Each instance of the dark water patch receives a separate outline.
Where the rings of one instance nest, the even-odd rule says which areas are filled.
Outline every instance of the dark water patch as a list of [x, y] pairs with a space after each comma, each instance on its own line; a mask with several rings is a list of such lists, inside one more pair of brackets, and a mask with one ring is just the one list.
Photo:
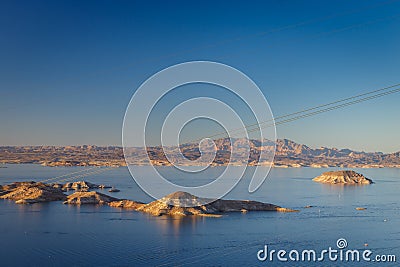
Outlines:
[[108, 218], [108, 220], [113, 221], [138, 221], [138, 219], [123, 218]]

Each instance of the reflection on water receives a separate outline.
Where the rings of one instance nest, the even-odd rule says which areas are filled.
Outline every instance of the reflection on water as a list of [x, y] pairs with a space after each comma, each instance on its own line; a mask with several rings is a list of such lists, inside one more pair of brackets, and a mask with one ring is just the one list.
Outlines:
[[196, 228], [199, 223], [204, 223], [205, 219], [205, 217], [197, 216], [191, 216], [183, 217], [179, 216], [169, 217], [161, 216], [163, 217], [160, 217], [155, 220], [156, 224], [161, 230], [163, 235], [172, 235], [178, 237], [183, 232], [187, 234], [189, 234], [195, 232]]
[[[4, 200], [0, 201], [0, 233], [2, 245], [0, 251], [3, 266], [132, 266], [149, 265], [154, 266], [189, 265], [212, 266], [253, 266], [259, 264], [255, 254], [266, 244], [287, 250], [309, 248], [320, 249], [335, 245], [336, 240], [341, 237], [346, 238], [350, 248], [364, 249], [364, 244], [368, 242], [368, 248], [377, 253], [395, 254], [400, 258], [400, 232], [398, 228], [400, 221], [399, 205], [400, 173], [398, 169], [376, 169], [356, 170], [375, 181], [375, 184], [366, 186], [334, 186], [316, 183], [310, 180], [325, 170], [320, 169], [302, 168], [304, 169], [273, 169], [270, 176], [259, 190], [252, 195], [247, 192], [249, 179], [245, 178], [225, 198], [232, 199], [250, 199], [277, 204], [286, 207], [300, 209], [299, 213], [253, 212], [227, 214], [220, 218], [204, 217], [154, 217], [146, 214], [104, 206], [83, 205], [79, 207], [70, 205], [65, 205], [60, 202], [25, 205], [17, 205], [10, 201]], [[88, 178], [89, 182], [115, 185], [121, 192], [111, 194], [116, 197], [133, 199], [141, 201], [152, 201], [136, 185], [125, 168], [120, 168]], [[7, 169], [0, 169], [0, 180], [2, 184], [18, 180], [41, 180], [74, 171], [83, 168], [50, 168], [33, 165], [8, 165]], [[202, 183], [210, 177], [199, 177], [193, 183]], [[357, 211], [355, 207], [365, 207], [366, 210]], [[141, 175], [146, 175], [146, 167], [143, 168]], [[303, 263], [296, 266], [311, 266]], [[268, 266], [278, 264], [269, 262]], [[390, 264], [384, 266], [396, 266]]]

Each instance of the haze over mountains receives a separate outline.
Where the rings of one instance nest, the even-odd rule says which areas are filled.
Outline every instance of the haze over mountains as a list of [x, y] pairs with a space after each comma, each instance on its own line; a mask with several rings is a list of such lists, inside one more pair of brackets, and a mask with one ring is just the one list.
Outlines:
[[[311, 148], [306, 145], [297, 143], [287, 139], [278, 139], [276, 143], [275, 157], [273, 165], [277, 167], [367, 167], [400, 167], [400, 152], [385, 154], [381, 152], [359, 152], [348, 149], [326, 148], [328, 147], [315, 148]], [[262, 141], [254, 140], [250, 140], [250, 152], [249, 165], [262, 165], [266, 162], [258, 162], [258, 156], [261, 150], [268, 151], [272, 151], [274, 143], [266, 140]], [[230, 139], [226, 138], [216, 140], [215, 142], [218, 149], [216, 158], [217, 162], [226, 164], [227, 162], [223, 155], [229, 154], [230, 144]], [[182, 153], [193, 157], [194, 151], [198, 150], [197, 145], [190, 144], [182, 145]], [[241, 147], [245, 147], [246, 139], [232, 139], [234, 146]]]
[[[276, 143], [266, 140], [249, 140], [242, 138], [233, 139], [224, 138], [215, 140], [216, 145], [213, 149], [216, 155], [211, 165], [216, 166], [229, 164], [238, 165], [266, 165], [271, 163], [259, 159], [260, 151], [271, 152], [276, 144], [275, 158], [273, 163], [273, 167], [344, 167], [348, 168], [355, 167], [371, 168], [388, 167], [400, 167], [400, 152], [385, 154], [381, 152], [361, 152], [348, 149], [326, 148], [328, 147], [311, 148], [306, 145], [297, 143], [287, 139], [278, 139]], [[0, 146], [0, 163], [33, 163], [51, 166], [126, 166], [122, 147], [112, 146], [107, 147], [84, 145], [80, 146]], [[200, 154], [198, 144], [182, 144], [180, 150], [185, 158], [178, 155], [176, 147], [166, 147], [165, 152], [172, 153], [167, 160], [162, 147], [148, 147], [147, 151], [152, 164], [167, 166], [173, 164], [181, 164], [184, 158], [186, 164], [196, 161], [192, 164], [204, 164], [198, 161]], [[126, 152], [130, 155], [127, 159], [128, 163], [141, 165], [148, 164], [147, 154], [140, 148], [129, 148]], [[231, 154], [231, 139], [233, 145], [237, 150], [233, 160], [229, 161]], [[247, 161], [247, 151], [249, 151], [249, 157]]]

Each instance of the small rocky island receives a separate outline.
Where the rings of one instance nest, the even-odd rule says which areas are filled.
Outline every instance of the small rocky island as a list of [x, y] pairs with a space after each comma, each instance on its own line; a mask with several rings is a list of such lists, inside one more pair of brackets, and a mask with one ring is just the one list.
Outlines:
[[[231, 212], [264, 211], [291, 212], [298, 211], [271, 204], [247, 200], [224, 200], [220, 199], [204, 205], [195, 203], [204, 203], [204, 200], [186, 192], [176, 192], [154, 201], [147, 204], [125, 199], [119, 199], [94, 191], [87, 191], [92, 188], [97, 190], [99, 186], [82, 181], [75, 184], [80, 186], [53, 184], [47, 184], [39, 182], [16, 182], [8, 185], [0, 186], [0, 199], [10, 199], [19, 204], [28, 204], [40, 202], [63, 201], [64, 204], [77, 205], [89, 204], [94, 205], [108, 205], [112, 207], [132, 210], [147, 213], [156, 216], [166, 215], [179, 216], [193, 215], [206, 216], [219, 216], [224, 213]], [[69, 188], [74, 188], [76, 191], [70, 195], [64, 194]], [[187, 207], [191, 205], [196, 204], [194, 207]]]
[[[166, 215], [201, 215], [199, 216], [216, 215], [228, 212], [266, 211], [293, 212], [297, 210], [294, 210], [284, 208], [271, 204], [254, 201], [244, 200], [224, 200], [220, 199], [204, 205], [198, 205], [195, 203], [204, 203], [204, 201], [189, 193], [179, 191], [168, 195], [160, 199], [147, 204], [128, 202], [111, 202], [110, 206], [125, 208], [132, 208], [139, 211], [151, 214], [155, 216]], [[197, 205], [192, 207], [187, 206]]]
[[313, 181], [323, 183], [333, 184], [350, 185], [361, 185], [372, 184], [373, 182], [372, 180], [367, 178], [363, 175], [354, 171], [349, 170], [345, 170], [343, 171], [334, 171], [326, 172], [319, 176], [313, 179]]
[[63, 192], [61, 188], [58, 188], [51, 185], [39, 182], [35, 182], [16, 182], [8, 185], [0, 186], [0, 199], [9, 199], [13, 200], [18, 204], [25, 204], [42, 202], [57, 201], [61, 201], [66, 199], [66, 196]]

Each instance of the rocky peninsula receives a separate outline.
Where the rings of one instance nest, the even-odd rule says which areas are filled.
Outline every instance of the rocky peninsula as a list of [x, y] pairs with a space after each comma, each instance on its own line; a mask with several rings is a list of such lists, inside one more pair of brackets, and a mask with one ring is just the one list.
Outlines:
[[[197, 215], [202, 216], [219, 216], [227, 212], [267, 211], [286, 212], [293, 212], [297, 211], [272, 204], [246, 200], [224, 200], [220, 199], [204, 205], [200, 204], [205, 202], [199, 200], [204, 200], [186, 192], [176, 192], [154, 201], [147, 204], [125, 199], [119, 199], [94, 191], [86, 191], [92, 188], [99, 188], [99, 186], [82, 181], [77, 183], [80, 185], [85, 184], [89, 187], [82, 187], [78, 191], [78, 186], [63, 186], [59, 184], [47, 184], [40, 182], [18, 182], [7, 185], [0, 186], [0, 199], [12, 199], [19, 204], [28, 204], [40, 202], [63, 201], [64, 204], [77, 205], [89, 204], [94, 205], [108, 205], [112, 207], [126, 209], [150, 214], [156, 216], [166, 215], [177, 216]], [[77, 191], [69, 195], [65, 193], [66, 188], [73, 188], [75, 187]]]
[[343, 171], [334, 171], [326, 172], [319, 176], [313, 179], [313, 181], [323, 183], [333, 184], [350, 185], [361, 185], [372, 184], [373, 182], [372, 180], [367, 178], [363, 175], [354, 171], [349, 170], [345, 170]]

